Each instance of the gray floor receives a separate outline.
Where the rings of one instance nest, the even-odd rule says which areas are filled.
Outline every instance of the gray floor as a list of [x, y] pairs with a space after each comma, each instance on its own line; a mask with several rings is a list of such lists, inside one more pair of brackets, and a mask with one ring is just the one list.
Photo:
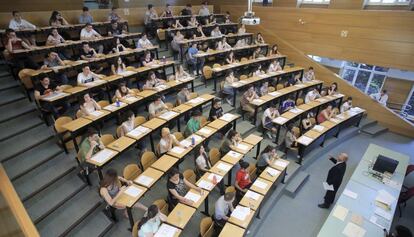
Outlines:
[[[307, 182], [294, 199], [286, 195], [282, 196], [273, 207], [269, 215], [263, 221], [259, 229], [261, 231], [254, 235], [258, 237], [279, 236], [300, 237], [317, 236], [320, 229], [331, 210], [321, 209], [316, 206], [323, 200], [324, 191], [321, 183], [326, 179], [327, 171], [333, 164], [327, 159], [328, 155], [335, 155], [341, 152], [347, 152], [350, 158], [348, 162], [347, 169], [343, 183], [338, 193], [341, 193], [369, 144], [372, 143], [407, 154], [411, 157], [411, 163], [414, 163], [414, 140], [388, 132], [373, 138], [372, 137], [362, 134], [350, 139], [318, 159], [305, 170], [310, 176]], [[398, 215], [395, 216], [393, 226], [400, 224], [410, 227], [414, 232], [414, 203], [411, 201], [403, 211], [403, 217], [399, 219]], [[405, 184], [411, 188], [414, 184], [414, 174], [406, 177]]]

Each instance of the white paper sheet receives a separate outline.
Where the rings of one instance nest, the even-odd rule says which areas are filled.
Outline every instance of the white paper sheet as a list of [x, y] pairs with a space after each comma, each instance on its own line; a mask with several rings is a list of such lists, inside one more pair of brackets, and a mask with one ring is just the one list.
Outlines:
[[312, 128], [315, 130], [319, 132], [322, 132], [324, 129], [324, 127], [320, 125], [316, 125]]
[[344, 221], [345, 220], [347, 215], [349, 211], [348, 209], [338, 204], [335, 208], [332, 214], [335, 217], [341, 220], [342, 221]]
[[103, 163], [109, 159], [115, 152], [111, 150], [107, 149], [104, 149], [93, 155], [94, 156], [90, 159], [98, 163]]
[[130, 96], [130, 97], [125, 98], [125, 100], [131, 103], [132, 103], [138, 100], [138, 98]]
[[303, 135], [297, 139], [297, 143], [298, 142], [305, 145], [309, 145], [313, 140], [313, 139], [308, 137], [304, 135]]
[[260, 104], [264, 102], [264, 100], [260, 99], [253, 99], [252, 103], [256, 104]]
[[396, 200], [396, 198], [386, 191], [384, 190], [379, 190], [377, 196], [375, 200], [379, 202], [383, 203], [389, 206], [391, 206]]
[[124, 72], [120, 72], [117, 74], [124, 76], [128, 76], [133, 74], [136, 72], [130, 71], [122, 71]]
[[198, 143], [202, 141], [203, 139], [203, 138], [195, 134], [194, 134], [190, 136], [189, 140], [192, 140], [190, 139], [194, 138], [195, 142]]
[[261, 189], [266, 189], [268, 185], [268, 184], [263, 182], [259, 180], [257, 180], [252, 184], [255, 186], [259, 187]]
[[[191, 146], [192, 144], [190, 140], [184, 139], [186, 140], [182, 140], [180, 143], [182, 146], [187, 147]], [[181, 153], [180, 151], [179, 155]]]
[[228, 153], [229, 156], [237, 159], [243, 155], [239, 153], [234, 151], [231, 151], [229, 152]]
[[342, 121], [334, 118], [330, 118], [332, 119], [328, 120], [337, 124], [341, 122]]
[[219, 118], [222, 120], [229, 122], [233, 120], [234, 117], [235, 116], [229, 113], [227, 113], [225, 114], [221, 117]]
[[238, 219], [242, 221], [246, 219], [246, 218], [250, 213], [250, 209], [247, 207], [237, 206], [233, 211], [231, 215], [233, 217]]
[[198, 187], [208, 190], [212, 190], [214, 186], [213, 184], [204, 180], [200, 180], [198, 184]]
[[188, 192], [184, 197], [194, 202], [194, 203], [198, 202], [198, 201], [201, 197], [200, 195], [192, 192]]
[[328, 191], [334, 191], [334, 189], [333, 185], [329, 185], [327, 182], [323, 182], [323, 188]]
[[178, 229], [169, 225], [163, 223], [155, 234], [154, 237], [174, 237], [174, 236]]
[[217, 166], [218, 169], [222, 170], [227, 172], [228, 171], [232, 168], [232, 166], [224, 163], [219, 163]]
[[268, 167], [267, 166], [266, 171], [270, 176], [274, 177], [278, 176], [281, 172], [277, 170], [270, 167]]
[[282, 125], [288, 121], [288, 119], [281, 116], [278, 117], [272, 120], [272, 122]]
[[273, 163], [277, 166], [279, 166], [284, 168], [287, 167], [288, 163], [289, 162], [284, 161], [279, 159], [280, 160], [277, 160]]
[[327, 101], [327, 99], [323, 98], [319, 98], [315, 100], [322, 103], [323, 103]]
[[293, 113], [298, 114], [303, 112], [303, 110], [298, 108], [294, 108], [290, 110], [289, 111]]
[[136, 129], [140, 131], [142, 133], [146, 133], [150, 131], [150, 129], [142, 126], [138, 126]]
[[365, 235], [366, 231], [366, 230], [351, 222], [349, 222], [344, 229], [342, 233], [346, 236], [351, 237], [363, 237]]
[[246, 151], [250, 148], [246, 145], [244, 144], [238, 144], [237, 143], [236, 148]]
[[381, 216], [386, 219], [390, 221], [392, 220], [393, 216], [391, 212], [378, 207], [376, 207], [374, 211], [375, 214]]
[[353, 199], [357, 199], [358, 195], [358, 194], [348, 189], [345, 189], [343, 192], [343, 194]]
[[210, 135], [213, 131], [205, 127], [204, 127], [200, 129], [199, 132], [205, 134], [209, 135], [209, 133]]
[[294, 87], [302, 88], [306, 86], [307, 85], [301, 84], [297, 84], [293, 86], [296, 86]]
[[253, 200], [259, 200], [260, 196], [260, 195], [256, 193], [249, 190], [248, 190], [245, 195], [245, 197], [246, 197]]
[[164, 113], [159, 116], [159, 117], [163, 119], [168, 120], [172, 119], [173, 117], [177, 115], [177, 113], [173, 111], [168, 111]]
[[65, 96], [69, 95], [68, 93], [60, 92], [55, 92], [43, 98], [42, 100], [49, 101], [51, 101], [62, 96], [62, 97]]
[[144, 190], [142, 190], [137, 187], [133, 186], [129, 186], [125, 191], [125, 195], [126, 194], [132, 197], [136, 197], [140, 195], [143, 191]]
[[186, 149], [176, 146], [175, 147], [171, 149], [171, 152], [178, 154], [182, 154], [185, 150]]
[[276, 91], [273, 92], [269, 93], [268, 94], [274, 97], [276, 97], [282, 94]]
[[98, 117], [104, 114], [103, 113], [102, 111], [94, 111], [89, 114], [95, 117]]
[[372, 223], [376, 225], [382, 229], [386, 228], [391, 224], [387, 222], [388, 221], [384, 219], [375, 215], [372, 215], [369, 220]]
[[136, 180], [136, 182], [141, 184], [145, 186], [149, 186], [152, 182], [154, 179], [150, 177], [143, 175], [139, 176]]
[[216, 177], [216, 181], [219, 182], [222, 180], [223, 176], [211, 173], [210, 173], [208, 177], [209, 180], [213, 181], [214, 178], [212, 177]]

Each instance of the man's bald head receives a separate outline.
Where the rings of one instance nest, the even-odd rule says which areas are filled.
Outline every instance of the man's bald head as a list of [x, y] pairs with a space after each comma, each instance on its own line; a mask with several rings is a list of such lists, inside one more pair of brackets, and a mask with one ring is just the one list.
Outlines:
[[340, 155], [339, 153], [338, 160], [338, 161], [342, 162], [346, 162], [348, 159], [348, 154], [346, 153], [341, 153]]

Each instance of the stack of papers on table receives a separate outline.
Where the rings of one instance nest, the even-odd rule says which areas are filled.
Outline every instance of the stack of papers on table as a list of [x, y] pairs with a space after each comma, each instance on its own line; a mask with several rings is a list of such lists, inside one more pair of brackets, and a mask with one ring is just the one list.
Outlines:
[[288, 163], [287, 161], [281, 160], [279, 159], [275, 161], [274, 164], [274, 165], [279, 166], [284, 168], [287, 167]]
[[203, 139], [203, 138], [195, 134], [194, 134], [190, 136], [189, 139], [189, 140], [193, 138], [194, 138], [196, 144], [197, 143], [198, 143], [202, 141]]
[[168, 120], [172, 119], [173, 117], [177, 115], [177, 113], [173, 111], [168, 111], [164, 113], [159, 116], [159, 117], [163, 119]]
[[[171, 149], [171, 152], [178, 154], [182, 154], [185, 150], [185, 149], [178, 146], [175, 146], [175, 147]], [[191, 143], [190, 144], [191, 146]]]
[[150, 177], [143, 175], [140, 176], [135, 180], [136, 182], [141, 184], [145, 186], [149, 186], [152, 182], [154, 179]]
[[264, 102], [264, 100], [260, 99], [253, 99], [252, 103], [256, 104], [260, 104]]
[[192, 99], [188, 101], [189, 103], [193, 104], [197, 104], [202, 102], [206, 99], [200, 98], [202, 97], [199, 97]]
[[235, 116], [229, 113], [224, 114], [222, 117], [219, 118], [219, 119], [229, 122], [233, 120], [234, 117]]
[[138, 100], [138, 98], [131, 96], [129, 96], [125, 98], [126, 101], [132, 103]]
[[191, 146], [192, 145], [190, 140], [184, 139], [186, 140], [182, 140], [180, 143], [182, 146], [187, 147]]
[[390, 208], [392, 204], [396, 201], [396, 198], [386, 191], [384, 190], [379, 190], [377, 195], [375, 199], [376, 203], [381, 205], [378, 206], [384, 207], [384, 206], [388, 209]]
[[200, 180], [198, 184], [198, 187], [208, 190], [212, 190], [214, 186], [213, 184], [204, 180]]
[[290, 110], [289, 111], [293, 113], [298, 114], [302, 112], [303, 112], [303, 110], [298, 108], [294, 108]]
[[305, 145], [309, 145], [313, 140], [313, 139], [303, 135], [298, 139], [297, 138], [297, 142], [298, 142]]
[[246, 197], [253, 200], [258, 200], [260, 197], [260, 195], [256, 193], [249, 190], [248, 190], [245, 195], [245, 197]]
[[341, 122], [341, 120], [333, 118], [332, 117], [329, 121], [333, 122], [337, 124]]
[[253, 184], [255, 186], [261, 189], [266, 189], [268, 185], [268, 184], [261, 181], [260, 180], [256, 180]]
[[184, 196], [185, 198], [190, 200], [194, 202], [195, 203], [199, 202], [197, 201], [200, 200], [201, 196], [198, 194], [191, 192], [186, 192], [188, 193]]
[[247, 151], [249, 148], [247, 145], [243, 144], [237, 144], [236, 147], [237, 148], [241, 150]]
[[234, 151], [231, 151], [227, 154], [230, 156], [237, 159], [238, 158], [242, 156], [243, 155], [239, 153]]
[[250, 214], [250, 210], [249, 207], [247, 207], [237, 206], [233, 211], [231, 215], [233, 217], [242, 221], [246, 219], [246, 217]]
[[90, 113], [91, 116], [98, 117], [104, 114], [103, 113], [102, 111], [94, 111]]
[[346, 226], [342, 233], [346, 236], [351, 237], [363, 237], [365, 235], [366, 231], [366, 230], [357, 225], [353, 223], [349, 222]]
[[164, 223], [163, 223], [155, 234], [154, 237], [174, 237], [175, 233], [179, 230], [178, 229], [172, 226], [168, 225]]
[[315, 100], [318, 101], [322, 103], [326, 102], [328, 100], [324, 98], [319, 98]]
[[94, 156], [90, 159], [98, 163], [103, 163], [113, 156], [115, 152], [111, 150], [107, 149], [104, 149], [93, 155]]
[[133, 186], [129, 186], [125, 191], [124, 193], [132, 197], [136, 197], [140, 195], [143, 191], [137, 187]]
[[287, 122], [288, 120], [288, 119], [281, 116], [278, 117], [272, 120], [272, 122], [279, 124], [283, 124]]
[[276, 91], [273, 92], [269, 93], [268, 94], [274, 97], [276, 97], [282, 94]]
[[212, 173], [210, 173], [208, 177], [209, 180], [213, 181], [215, 176], [216, 180], [217, 183], [221, 181], [223, 177], [223, 176]]
[[208, 127], [204, 127], [200, 129], [199, 132], [205, 134], [211, 134], [213, 131], [207, 128]]
[[266, 170], [269, 175], [273, 177], [278, 176], [281, 172], [277, 170], [270, 167], [269, 166]]
[[312, 128], [315, 130], [319, 132], [322, 132], [324, 129], [324, 127], [320, 125], [316, 125]]
[[137, 137], [150, 131], [149, 130], [149, 129], [145, 127], [141, 126], [138, 126], [138, 127], [128, 133], [127, 134], [131, 136]]
[[51, 101], [62, 96], [62, 97], [65, 96], [69, 95], [68, 93], [60, 92], [55, 92], [43, 98], [42, 100], [49, 101]]
[[269, 76], [266, 74], [261, 74], [259, 75], [258, 76], [258, 77], [263, 78], [265, 78]]

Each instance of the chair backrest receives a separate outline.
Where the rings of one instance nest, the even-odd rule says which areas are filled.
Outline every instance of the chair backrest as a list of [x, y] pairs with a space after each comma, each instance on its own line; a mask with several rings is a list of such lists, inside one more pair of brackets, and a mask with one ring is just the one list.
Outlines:
[[173, 109], [174, 107], [174, 105], [172, 103], [168, 102], [166, 103], [165, 104], [168, 109]]
[[310, 123], [313, 125], [317, 124], [316, 123], [316, 119], [312, 117], [313, 118], [309, 118]]
[[[127, 65], [126, 70], [134, 71], [136, 68], [132, 66], [128, 66]], [[130, 90], [134, 90], [136, 89], [132, 89]], [[136, 90], [138, 90], [137, 88]]]
[[123, 135], [121, 133], [122, 131], [122, 126], [118, 126], [116, 130], [116, 137], [119, 138]]
[[69, 123], [67, 122], [71, 122], [73, 119], [71, 117], [67, 116], [62, 116], [60, 117], [56, 120], [55, 121], [54, 125], [55, 131], [59, 134], [67, 131], [67, 129], [63, 128], [63, 125]]
[[211, 163], [213, 166], [220, 160], [221, 156], [219, 149], [215, 147], [214, 147], [210, 149], [209, 154], [210, 159]]
[[60, 86], [59, 86], [62, 91], [68, 89], [69, 89], [73, 87], [72, 85], [62, 85]]
[[195, 98], [198, 97], [198, 93], [196, 92], [192, 92], [191, 94], [190, 92], [189, 98], [190, 100]]
[[186, 179], [191, 183], [195, 185], [196, 181], [196, 175], [194, 171], [195, 170], [189, 169], [188, 169], [184, 171], [183, 174], [183, 175], [185, 178]]
[[205, 79], [207, 80], [212, 78], [212, 74], [213, 72], [211, 67], [209, 66], [204, 66], [203, 69], [203, 74]]
[[132, 230], [132, 237], [138, 237], [138, 225], [139, 221], [138, 221], [134, 223]]
[[212, 237], [213, 235], [213, 222], [211, 217], [205, 217], [201, 220], [200, 225], [200, 236], [203, 237]]
[[161, 213], [162, 213], [167, 216], [169, 214], [168, 209], [168, 203], [163, 199], [158, 199], [153, 202], [153, 204], [157, 206]]
[[157, 29], [157, 34], [158, 38], [160, 41], [164, 41], [166, 39], [165, 30], [163, 29]]
[[136, 117], [135, 118], [134, 123], [134, 127], [136, 127], [146, 122], [147, 121], [145, 117], [143, 116], [138, 116]]
[[296, 106], [301, 105], [305, 102], [304, 101], [302, 98], [298, 98], [296, 101]]
[[155, 154], [158, 156], [160, 156], [160, 144], [159, 142], [156, 146]]
[[268, 92], [274, 92], [275, 90], [276, 89], [272, 86], [269, 86], [268, 88]]
[[147, 152], [144, 152], [141, 158], [141, 166], [143, 170], [145, 170], [151, 166], [156, 160], [156, 156], [153, 152], [149, 151], [145, 151]]
[[123, 177], [128, 180], [132, 180], [131, 181], [137, 178], [142, 172], [142, 171], [137, 164], [130, 164], [126, 166], [123, 171]]
[[248, 170], [250, 177], [250, 178], [252, 181], [253, 182], [256, 178], [257, 177], [256, 173], [256, 169], [257, 169], [255, 164], [251, 163], [250, 164], [248, 168]]
[[284, 85], [282, 84], [277, 84], [276, 87], [277, 90], [283, 89], [284, 87]]
[[173, 134], [178, 141], [182, 141], [184, 138], [183, 134], [180, 132], [174, 132]]
[[107, 146], [108, 145], [115, 140], [114, 136], [111, 134], [105, 134], [101, 136], [101, 141], [102, 141], [104, 146]]
[[295, 136], [298, 137], [300, 136], [300, 129], [299, 128], [295, 126], [295, 127], [292, 128], [292, 130]]
[[334, 108], [333, 111], [333, 112], [335, 115], [339, 114], [339, 109], [338, 108]]
[[217, 68], [222, 66], [218, 63], [214, 63], [216, 64], [213, 64], [213, 68]]
[[77, 111], [75, 116], [77, 117], [75, 118], [79, 118], [83, 116], [83, 114], [81, 110], [80, 109], [78, 110]]
[[234, 192], [236, 192], [236, 190], [234, 186], [229, 186], [225, 189], [225, 193]]
[[207, 118], [205, 116], [201, 116], [200, 119], [200, 126], [203, 127], [209, 123]]
[[220, 84], [220, 91], [223, 91], [225, 82], [223, 81], [221, 81]]
[[245, 80], [249, 77], [246, 75], [241, 75], [240, 78], [240, 80]]
[[240, 61], [243, 62], [248, 61], [248, 58], [244, 57], [242, 57]]
[[18, 76], [25, 88], [26, 89], [33, 89], [33, 84], [31, 78], [29, 74], [33, 73], [36, 70], [30, 69], [23, 69], [19, 71]]
[[105, 100], [100, 100], [102, 101], [98, 101], [97, 104], [99, 104], [101, 108], [108, 106], [110, 104], [109, 101]]

